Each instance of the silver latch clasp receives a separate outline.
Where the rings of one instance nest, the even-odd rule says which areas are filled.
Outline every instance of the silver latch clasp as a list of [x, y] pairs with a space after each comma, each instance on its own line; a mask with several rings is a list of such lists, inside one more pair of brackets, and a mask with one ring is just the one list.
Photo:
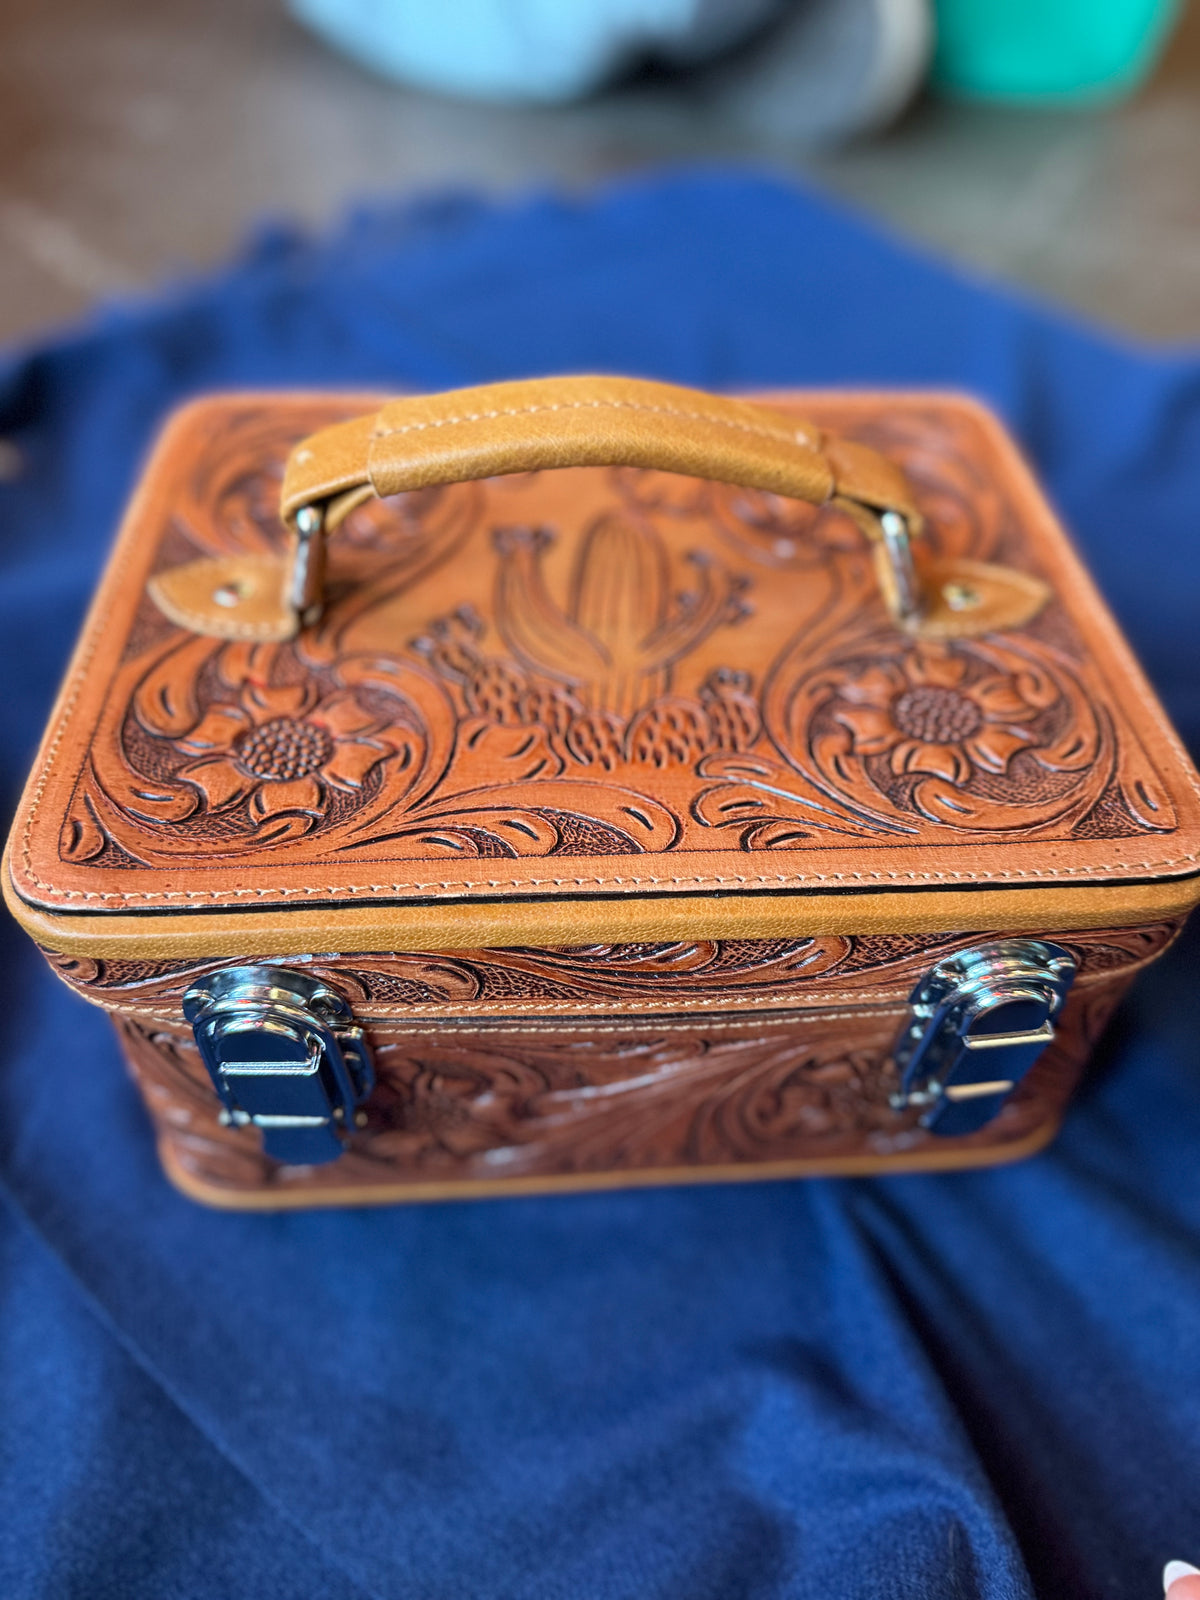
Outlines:
[[264, 1153], [285, 1164], [320, 1164], [340, 1155], [344, 1133], [355, 1121], [355, 1109], [373, 1088], [373, 1068], [365, 1038], [343, 998], [321, 981], [281, 967], [256, 965], [226, 969], [196, 982], [184, 996], [184, 1011], [209, 1074], [223, 1105], [222, 1121], [235, 1126], [254, 1126], [262, 1132]]
[[892, 1103], [898, 1108], [925, 1107], [920, 1125], [943, 1137], [972, 1133], [989, 1123], [1054, 1037], [1054, 1022], [1075, 975], [1075, 960], [1069, 951], [1048, 941], [1016, 938], [980, 944], [947, 957], [919, 982], [909, 998], [914, 1015], [897, 1040], [893, 1058], [902, 1084]]

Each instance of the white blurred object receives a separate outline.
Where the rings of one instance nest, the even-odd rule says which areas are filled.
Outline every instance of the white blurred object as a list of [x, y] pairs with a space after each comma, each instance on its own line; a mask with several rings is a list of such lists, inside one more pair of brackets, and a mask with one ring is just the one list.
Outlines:
[[604, 85], [646, 55], [684, 66], [716, 56], [781, 9], [782, 0], [290, 0], [295, 14], [332, 44], [376, 72], [446, 93], [496, 101], [559, 102], [578, 98]]
[[754, 44], [708, 74], [711, 81], [709, 108], [772, 143], [827, 144], [880, 130], [898, 117], [920, 89], [927, 75], [934, 43], [934, 22], [930, 0], [794, 0], [783, 18]]

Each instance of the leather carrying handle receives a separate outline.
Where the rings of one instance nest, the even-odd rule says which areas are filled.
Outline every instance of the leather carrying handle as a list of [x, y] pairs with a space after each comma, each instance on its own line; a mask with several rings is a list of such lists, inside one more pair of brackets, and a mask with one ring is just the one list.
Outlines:
[[318, 431], [295, 447], [285, 469], [281, 510], [294, 538], [286, 555], [232, 554], [195, 560], [150, 576], [147, 589], [163, 613], [181, 628], [210, 637], [264, 642], [291, 639], [322, 610], [326, 539], [355, 506], [374, 496], [534, 469], [594, 465], [627, 465], [682, 473], [837, 507], [851, 516], [871, 540], [880, 590], [895, 623], [911, 631], [948, 639], [1018, 626], [1044, 606], [1050, 591], [1030, 573], [974, 561], [940, 559], [918, 539], [924, 527], [902, 470], [871, 448], [830, 434], [774, 406], [647, 381], [612, 377], [558, 377], [391, 400], [375, 412]]
[[922, 526], [903, 472], [879, 453], [861, 444], [822, 433], [817, 427], [766, 405], [646, 380], [598, 376], [568, 376], [512, 382], [391, 400], [375, 413], [322, 429], [297, 445], [286, 464], [280, 512], [297, 537], [288, 598], [300, 623], [319, 615], [324, 571], [324, 540], [354, 507], [375, 495], [386, 496], [420, 488], [546, 468], [623, 465], [669, 471], [771, 492], [817, 505], [832, 504], [849, 513], [875, 543], [881, 587], [894, 617], [911, 625], [920, 613], [920, 593], [908, 541]]

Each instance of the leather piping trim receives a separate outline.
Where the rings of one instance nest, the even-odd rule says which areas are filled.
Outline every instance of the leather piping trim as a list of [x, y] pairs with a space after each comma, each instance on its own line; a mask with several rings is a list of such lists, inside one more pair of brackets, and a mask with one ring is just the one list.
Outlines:
[[[1057, 929], [1125, 926], [1188, 913], [1196, 902], [1195, 878], [1155, 880], [1139, 888], [1121, 884], [1004, 890], [981, 898], [972, 886], [926, 894], [878, 893], [874, 895], [702, 896], [623, 900], [617, 932], [610, 907], [548, 900], [535, 927], [526, 916], [517, 943], [547, 946], [618, 940], [751, 937], [863, 933], [938, 933], [957, 927], [983, 933], [1027, 931], [1047, 936]], [[468, 919], [461, 900], [379, 910], [368, 903], [340, 908], [335, 935], [328, 913], [301, 902], [288, 917], [250, 908], [220, 916], [185, 913], [167, 916], [45, 912], [18, 899], [5, 873], [0, 879], [11, 910], [28, 933], [44, 948], [61, 954], [139, 959], [152, 949], [156, 959], [214, 959], [300, 955], [334, 943], [344, 955], [388, 949], [398, 952], [507, 947], [514, 943], [513, 920], [521, 906], [505, 901], [477, 907]]]
[[[627, 902], [627, 890], [563, 891], [551, 894], [523, 894], [516, 903], [510, 895], [469, 893], [449, 898], [443, 895], [383, 896], [372, 885], [342, 886], [337, 893], [369, 895], [372, 907], [425, 909], [453, 904], [459, 907]], [[673, 889], [647, 890], [635, 879], [639, 899], [650, 902], [683, 899], [714, 901], [743, 897], [757, 900], [841, 898], [881, 893], [881, 886], [875, 883], [822, 885], [815, 889], [802, 879], [789, 886], [755, 889], [742, 885], [736, 890], [724, 887], [727, 880], [714, 880], [710, 887], [701, 879], [696, 890]], [[1072, 878], [1067, 871], [1038, 877], [1038, 890], [1059, 887], [1113, 889], [1200, 881], [1200, 867], [1183, 872], [1130, 877]], [[950, 874], [934, 875], [939, 881], [916, 884], [889, 883], [888, 894], [916, 895], [968, 888], [972, 894], [1015, 892], [1012, 882], [982, 882], [975, 874], [963, 873], [957, 881]], [[259, 908], [245, 904], [212, 903], [207, 905], [125, 907], [122, 915], [162, 918], [252, 914]], [[311, 891], [245, 891], [245, 895], [303, 896], [270, 904], [272, 913], [289, 914], [305, 910], [334, 911], [347, 909], [339, 899], [321, 900]], [[64, 914], [63, 908], [21, 894], [9, 879], [13, 895], [30, 908]], [[73, 918], [110, 917], [113, 913], [103, 907], [69, 907], [65, 913]], [[448, 882], [437, 886], [448, 889], [459, 886]], [[554, 884], [570, 880], [545, 880]], [[86, 896], [97, 900], [108, 896]], [[164, 893], [160, 898], [177, 898]]]

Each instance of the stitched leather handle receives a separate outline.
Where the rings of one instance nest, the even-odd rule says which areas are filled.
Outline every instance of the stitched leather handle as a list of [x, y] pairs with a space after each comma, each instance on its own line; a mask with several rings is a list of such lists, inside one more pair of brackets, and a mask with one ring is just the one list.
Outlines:
[[303, 508], [321, 508], [330, 531], [362, 500], [429, 486], [545, 468], [593, 465], [626, 465], [670, 471], [773, 492], [813, 503], [846, 502], [847, 510], [895, 511], [911, 523], [918, 520], [905, 477], [895, 465], [866, 446], [822, 434], [815, 426], [760, 404], [651, 381], [612, 377], [568, 376], [505, 383], [389, 401], [377, 413], [320, 430], [296, 447], [287, 463], [281, 499], [282, 515], [291, 523]]
[[298, 535], [288, 598], [299, 620], [312, 620], [319, 612], [324, 571], [324, 538], [363, 500], [431, 486], [539, 469], [622, 464], [674, 472], [772, 492], [818, 505], [833, 503], [850, 514], [875, 542], [881, 587], [894, 616], [912, 622], [919, 611], [918, 586], [908, 541], [921, 525], [904, 475], [893, 463], [864, 445], [832, 436], [769, 406], [651, 381], [605, 376], [570, 376], [520, 381], [392, 400], [375, 413], [323, 429], [298, 444], [288, 459], [281, 496], [281, 513]]

